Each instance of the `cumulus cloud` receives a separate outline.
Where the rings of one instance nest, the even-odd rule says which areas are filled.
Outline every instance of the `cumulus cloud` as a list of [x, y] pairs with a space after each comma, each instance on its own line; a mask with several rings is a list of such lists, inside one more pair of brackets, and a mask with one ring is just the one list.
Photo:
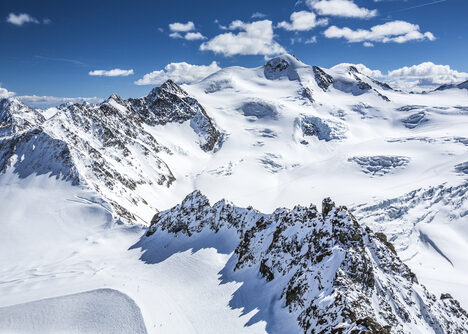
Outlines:
[[14, 14], [16, 13], [10, 13], [5, 21], [14, 25], [21, 26], [26, 23], [34, 23], [39, 24], [39, 22], [37, 19], [26, 13]]
[[189, 32], [184, 35], [181, 34], [177, 32], [176, 32], [169, 34], [170, 37], [176, 39], [183, 39], [191, 41], [196, 40], [202, 40], [207, 38], [204, 36], [199, 32]]
[[360, 18], [369, 18], [377, 16], [377, 10], [372, 10], [365, 8], [359, 7], [351, 0], [308, 0], [307, 3], [310, 8], [316, 10], [320, 15], [333, 16], [347, 17]]
[[402, 80], [416, 82], [418, 86], [438, 86], [444, 84], [460, 83], [468, 79], [468, 73], [458, 72], [457, 70], [451, 69], [449, 65], [438, 65], [431, 62], [424, 62], [418, 65], [407, 66], [387, 72], [389, 79], [398, 80]]
[[333, 69], [346, 69], [350, 66], [356, 67], [358, 71], [373, 78], [389, 83], [392, 87], [406, 91], [415, 91], [432, 90], [444, 84], [457, 84], [462, 82], [468, 80], [468, 73], [458, 71], [453, 69], [448, 65], [440, 65], [429, 62], [425, 62], [418, 65], [406, 66], [383, 73], [379, 70], [373, 70], [362, 64], [356, 64], [344, 63], [334, 66]]
[[264, 55], [268, 56], [287, 52], [284, 48], [274, 40], [274, 36], [272, 22], [269, 20], [256, 21], [251, 23], [247, 23], [239, 20], [233, 21], [229, 27], [230, 30], [242, 30], [236, 34], [231, 32], [224, 33], [216, 36], [212, 39], [204, 43], [200, 46], [200, 50], [207, 50], [227, 56], [240, 55]]
[[177, 22], [169, 24], [169, 29], [174, 32], [186, 32], [190, 31], [195, 30], [195, 24], [191, 21], [186, 22], [188, 23], [183, 23]]
[[89, 75], [92, 76], [104, 76], [111, 77], [122, 76], [126, 76], [133, 75], [134, 73], [133, 69], [128, 70], [124, 70], [116, 68], [117, 69], [107, 70], [94, 70], [89, 72]]
[[199, 40], [206, 39], [205, 35], [204, 37], [200, 32], [189, 32], [183, 37], [187, 40]]
[[159, 70], [146, 74], [140, 79], [134, 82], [138, 85], [157, 85], [162, 83], [169, 79], [170, 79], [178, 83], [190, 83], [198, 81], [221, 69], [216, 62], [213, 61], [210, 65], [193, 65], [185, 62], [175, 63], [171, 63], [165, 66], [164, 70]]
[[172, 32], [174, 33], [170, 33], [169, 36], [170, 37], [174, 39], [184, 38], [183, 37], [179, 32]]
[[312, 12], [304, 11], [297, 12], [293, 12], [290, 17], [290, 23], [285, 21], [279, 23], [278, 26], [279, 28], [283, 28], [289, 31], [307, 31], [312, 29], [317, 26], [322, 26], [328, 24], [328, 19], [317, 19], [316, 14]]
[[9, 91], [5, 88], [2, 88], [0, 85], [0, 98], [8, 98], [13, 96], [16, 94], [13, 92]]
[[200, 40], [206, 39], [207, 38], [200, 33], [201, 32], [196, 32], [195, 29], [195, 24], [191, 21], [190, 21], [186, 23], [181, 23], [177, 22], [169, 24], [169, 28], [171, 32], [168, 36], [174, 39], [184, 39], [189, 41]]
[[414, 40], [422, 40], [427, 39], [431, 41], [435, 40], [434, 35], [430, 32], [421, 33], [418, 25], [409, 23], [405, 21], [393, 21], [371, 27], [370, 30], [360, 29], [354, 30], [347, 27], [341, 28], [334, 26], [329, 27], [323, 34], [328, 38], [345, 38], [349, 43], [362, 42], [378, 42], [387, 43], [392, 42], [399, 43], [403, 43]]

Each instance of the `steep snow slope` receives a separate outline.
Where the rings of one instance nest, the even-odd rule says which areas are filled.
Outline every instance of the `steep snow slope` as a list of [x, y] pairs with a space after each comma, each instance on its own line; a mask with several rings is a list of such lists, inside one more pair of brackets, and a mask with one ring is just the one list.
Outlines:
[[401, 257], [430, 288], [435, 293], [449, 292], [457, 297], [464, 305], [468, 305], [468, 297], [466, 293], [468, 286], [468, 269], [466, 255], [468, 251], [468, 182], [466, 181], [457, 186], [449, 186], [445, 184], [416, 190], [402, 196], [374, 203], [357, 206], [354, 211], [355, 215], [376, 231], [381, 231], [390, 236], [393, 244]]

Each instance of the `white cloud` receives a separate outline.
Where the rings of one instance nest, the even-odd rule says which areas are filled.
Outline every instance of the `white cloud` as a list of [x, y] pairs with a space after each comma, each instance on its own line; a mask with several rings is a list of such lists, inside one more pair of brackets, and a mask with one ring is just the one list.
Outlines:
[[363, 46], [366, 47], [372, 47], [375, 45], [373, 43], [369, 42], [367, 42], [367, 41], [363, 43]]
[[7, 98], [11, 97], [15, 95], [15, 93], [7, 90], [8, 89], [2, 88], [0, 85], [0, 98]]
[[178, 32], [174, 32], [168, 35], [174, 39], [183, 39], [191, 41], [196, 40], [202, 40], [207, 38], [204, 36], [199, 32], [189, 32], [184, 35]]
[[221, 69], [216, 62], [213, 61], [210, 65], [193, 65], [185, 62], [177, 63], [171, 63], [165, 66], [163, 70], [156, 71], [146, 74], [140, 79], [134, 82], [138, 85], [157, 85], [162, 83], [169, 79], [170, 79], [178, 83], [190, 83], [198, 81]]
[[379, 70], [373, 70], [362, 64], [356, 64], [344, 63], [334, 66], [333, 69], [346, 69], [350, 66], [356, 67], [358, 71], [373, 78], [389, 83], [392, 87], [406, 91], [415, 91], [432, 90], [444, 84], [457, 84], [462, 82], [468, 80], [468, 73], [458, 71], [453, 69], [448, 65], [440, 65], [429, 62], [425, 62], [418, 65], [406, 66], [390, 71], [384, 74]]
[[32, 107], [43, 108], [54, 106], [69, 102], [74, 103], [88, 102], [93, 103], [97, 103], [103, 100], [97, 97], [63, 97], [47, 96], [27, 95], [19, 96], [14, 93], [16, 92], [8, 91], [7, 89], [0, 87], [0, 98], [9, 98], [14, 97], [18, 99], [24, 103]]
[[306, 11], [300, 11], [298, 12], [293, 12], [290, 16], [291, 23], [284, 21], [279, 23], [278, 26], [279, 28], [283, 28], [289, 31], [307, 31], [312, 29], [317, 26], [322, 26], [328, 24], [328, 19], [317, 19], [315, 13]]
[[174, 39], [183, 38], [183, 37], [180, 33], [176, 32], [172, 32], [174, 33], [170, 33], [169, 36]]
[[190, 31], [195, 30], [195, 24], [191, 21], [186, 22], [188, 23], [181, 23], [177, 22], [169, 24], [169, 29], [174, 32], [186, 32]]
[[98, 103], [102, 101], [102, 98], [94, 97], [66, 97], [44, 96], [31, 95], [29, 96], [17, 96], [18, 99], [27, 105], [37, 108], [45, 108], [59, 105], [65, 103], [81, 103], [85, 102], [94, 103]]
[[89, 75], [92, 76], [104, 76], [111, 77], [122, 76], [126, 76], [133, 75], [134, 73], [133, 69], [128, 70], [124, 70], [116, 68], [117, 69], [107, 70], [94, 70], [89, 72]]
[[434, 35], [430, 32], [421, 33], [419, 25], [412, 24], [405, 21], [393, 21], [371, 27], [370, 30], [361, 29], [353, 30], [347, 27], [341, 28], [334, 26], [329, 27], [323, 34], [328, 38], [345, 38], [349, 43], [362, 42], [376, 42], [389, 43], [387, 42], [404, 43], [413, 40], [422, 40], [427, 39], [431, 41], [435, 40]]
[[49, 24], [53, 21], [52, 20], [48, 18], [44, 18], [42, 21], [43, 24]]
[[200, 32], [190, 32], [186, 34], [185, 34], [184, 38], [187, 40], [199, 40], [206, 39], [205, 35], [204, 37]]
[[14, 13], [10, 13], [7, 18], [6, 22], [19, 26], [21, 26], [26, 23], [34, 23], [39, 24], [39, 21], [35, 18], [25, 13], [16, 14]]
[[269, 20], [256, 21], [251, 23], [246, 23], [239, 20], [231, 22], [229, 29], [234, 30], [240, 29], [241, 31], [236, 34], [229, 32], [218, 35], [212, 39], [204, 43], [200, 46], [200, 50], [207, 50], [222, 54], [226, 56], [241, 55], [273, 55], [287, 52], [284, 48], [275, 41], [273, 31], [272, 22]]
[[251, 17], [251, 18], [255, 19], [256, 18], [263, 18], [267, 16], [266, 14], [260, 12], [256, 12], [252, 14]]
[[303, 37], [296, 35], [290, 39], [291, 44], [293, 45], [297, 43], [312, 44], [317, 42], [317, 37], [315, 36], [313, 36], [307, 39], [304, 39]]
[[307, 3], [310, 8], [316, 10], [320, 15], [335, 16], [347, 17], [360, 18], [369, 18], [377, 16], [377, 10], [370, 10], [366, 8], [359, 7], [351, 0], [308, 0]]
[[388, 78], [398, 81], [405, 81], [416, 82], [418, 86], [428, 87], [431, 86], [438, 86], [445, 84], [459, 83], [468, 80], [468, 73], [461, 72], [451, 69], [449, 65], [438, 65], [431, 62], [424, 62], [418, 65], [407, 66], [394, 70], [388, 72]]

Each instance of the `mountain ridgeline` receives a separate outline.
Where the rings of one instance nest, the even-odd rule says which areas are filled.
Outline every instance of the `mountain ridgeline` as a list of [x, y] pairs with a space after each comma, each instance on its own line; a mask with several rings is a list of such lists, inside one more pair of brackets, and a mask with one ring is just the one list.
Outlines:
[[[427, 291], [414, 274], [398, 257], [394, 248], [383, 233], [375, 233], [367, 227], [361, 225], [345, 206], [336, 206], [328, 197], [323, 201], [321, 212], [313, 204], [307, 207], [297, 206], [292, 209], [279, 208], [270, 214], [264, 214], [252, 208], [240, 208], [224, 200], [211, 205], [206, 197], [197, 190], [186, 197], [181, 204], [155, 215], [146, 235], [139, 244], [143, 250], [151, 249], [154, 244], [164, 245], [159, 241], [159, 234], [169, 234], [178, 239], [209, 240], [208, 234], [215, 238], [218, 233], [228, 240], [234, 237], [237, 241], [227, 266], [222, 271], [221, 281], [234, 281], [243, 283], [242, 289], [247, 289], [259, 279], [265, 282], [263, 294], [271, 295], [265, 304], [260, 298], [253, 303], [260, 313], [259, 320], [265, 320], [270, 332], [282, 332], [279, 328], [268, 326], [270, 307], [292, 314], [296, 325], [303, 333], [413, 333], [418, 332], [451, 333], [463, 333], [466, 329], [468, 315], [450, 295], [445, 294], [438, 298]], [[151, 257], [150, 253], [143, 255], [143, 259]]]
[[109, 203], [118, 217], [129, 222], [142, 221], [135, 213], [135, 207], [148, 204], [144, 194], [138, 192], [137, 187], [143, 185], [157, 185], [169, 187], [175, 178], [167, 164], [158, 156], [162, 153], [171, 154], [171, 150], [160, 144], [157, 139], [147, 128], [170, 123], [188, 123], [197, 136], [200, 148], [206, 152], [215, 150], [222, 142], [222, 134], [200, 104], [172, 81], [168, 81], [159, 87], [153, 89], [147, 97], [125, 100], [114, 94], [99, 105], [85, 104], [74, 104], [61, 106], [56, 114], [47, 120], [37, 111], [26, 106], [16, 99], [2, 100], [0, 104], [0, 134], [0, 172], [4, 173], [9, 168], [22, 177], [34, 174], [49, 174], [58, 178], [87, 186], [101, 194]]

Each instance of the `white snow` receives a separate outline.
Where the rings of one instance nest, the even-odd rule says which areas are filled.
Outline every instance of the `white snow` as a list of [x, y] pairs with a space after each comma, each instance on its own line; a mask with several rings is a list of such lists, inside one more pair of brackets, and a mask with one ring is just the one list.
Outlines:
[[139, 309], [129, 297], [115, 290], [109, 289], [99, 289], [81, 293], [46, 299], [36, 301], [8, 307], [0, 308], [0, 331], [12, 333], [87, 333], [107, 333], [111, 334], [124, 333], [146, 334], [147, 332]]
[[[411, 94], [379, 88], [367, 78], [361, 79], [391, 100], [386, 101], [373, 90], [359, 91], [352, 76], [342, 67], [325, 70], [339, 82], [324, 91], [316, 82], [312, 68], [294, 60], [293, 67], [282, 74], [265, 76], [263, 67], [251, 69], [236, 67], [226, 68], [193, 85], [182, 85], [183, 89], [196, 98], [227, 138], [217, 153], [201, 151], [198, 143], [199, 139], [188, 122], [145, 128], [162, 145], [170, 149], [171, 153], [161, 151], [158, 155], [167, 165], [177, 180], [170, 187], [146, 184], [138, 185], [137, 192], [152, 200], [145, 206], [139, 202], [135, 207], [141, 220], [149, 222], [156, 208], [163, 211], [178, 203], [194, 189], [200, 189], [213, 203], [224, 197], [243, 207], [251, 205], [266, 213], [282, 206], [318, 204], [329, 195], [336, 203], [354, 207], [360, 204], [371, 205], [421, 188], [458, 186], [466, 181], [466, 174], [457, 171], [456, 167], [468, 161], [468, 93], [462, 89], [451, 89], [424, 94]], [[129, 296], [140, 309], [148, 332], [180, 333], [204, 332], [261, 333], [265, 331], [265, 323], [260, 322], [244, 327], [251, 316], [229, 306], [231, 296], [239, 287], [234, 284], [220, 284], [218, 274], [230, 256], [212, 248], [181, 251], [158, 263], [144, 264], [137, 249], [129, 249], [145, 231], [144, 227], [116, 225], [108, 204], [96, 193], [44, 175], [21, 178], [8, 173], [0, 176], [0, 307], [109, 287]], [[384, 231], [395, 245], [399, 254], [417, 275], [420, 282], [436, 293], [449, 292], [468, 309], [468, 209], [465, 197], [433, 204], [424, 197], [406, 213], [403, 200], [389, 209], [402, 210], [402, 216], [379, 220], [379, 216], [357, 215], [375, 230]], [[305, 136], [299, 119], [311, 119], [339, 130], [336, 137]], [[151, 182], [157, 173], [149, 163], [141, 164], [140, 168]], [[383, 166], [377, 176], [366, 171], [371, 163]], [[310, 88], [314, 103], [300, 95], [305, 87]], [[404, 163], [391, 164], [392, 159], [377, 157], [404, 157]], [[131, 175], [134, 170], [117, 164], [115, 168]], [[119, 194], [109, 191], [108, 198], [119, 201]], [[139, 162], [138, 149], [133, 148], [132, 154]], [[120, 203], [133, 205], [129, 196]], [[423, 220], [427, 211], [431, 211], [431, 219]]]
[[[265, 324], [261, 322], [245, 327], [252, 314], [242, 316], [241, 310], [230, 308], [229, 303], [232, 295], [240, 285], [232, 283], [220, 285], [219, 272], [227, 261], [229, 254], [220, 254], [213, 248], [201, 249], [194, 253], [188, 249], [172, 256], [157, 264], [146, 264], [140, 260], [141, 252], [137, 249], [130, 249], [146, 231], [143, 227], [114, 224], [107, 206], [98, 199], [97, 194], [44, 175], [20, 179], [8, 173], [0, 177], [0, 333], [10, 333], [14, 329], [22, 333], [35, 333], [53, 328], [67, 333], [82, 332], [73, 316], [52, 319], [56, 307], [68, 307], [71, 312], [92, 312], [87, 305], [97, 298], [96, 294], [62, 297], [68, 295], [103, 288], [116, 290], [104, 304], [119, 302], [122, 307], [113, 317], [132, 311], [126, 315], [138, 320], [136, 310], [140, 309], [148, 333], [220, 333], [264, 333]], [[86, 320], [80, 325], [98, 326], [99, 332], [112, 332], [116, 327], [112, 327], [111, 319], [99, 325], [93, 322], [96, 318], [85, 316]], [[15, 319], [26, 320], [25, 325], [11, 323], [8, 319], [16, 323]], [[130, 321], [122, 320], [121, 326], [128, 326]], [[136, 321], [133, 328], [140, 328], [140, 323]], [[17, 313], [30, 310], [28, 315]], [[77, 305], [77, 298], [83, 305]]]

